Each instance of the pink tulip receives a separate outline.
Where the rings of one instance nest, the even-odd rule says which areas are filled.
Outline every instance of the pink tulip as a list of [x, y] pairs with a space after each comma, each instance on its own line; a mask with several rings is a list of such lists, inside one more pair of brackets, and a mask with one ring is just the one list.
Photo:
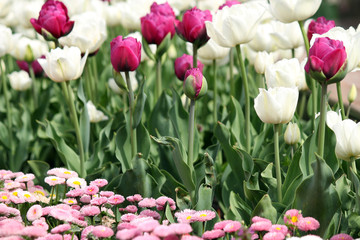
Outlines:
[[330, 39], [326, 37], [324, 38], [317, 38], [312, 46], [309, 51], [309, 56], [308, 61], [305, 67], [306, 72], [310, 74], [313, 78], [320, 82], [324, 82], [331, 83], [337, 82], [343, 79], [346, 73], [345, 69], [346, 65], [347, 55], [342, 41]]
[[46, 39], [51, 40], [55, 37], [57, 39], [70, 33], [74, 25], [74, 21], [69, 21], [69, 19], [66, 6], [60, 1], [48, 0], [43, 5], [40, 11], [38, 19], [32, 18], [31, 17], [30, 21], [34, 28], [38, 33], [43, 35]]
[[152, 12], [141, 18], [141, 31], [143, 36], [147, 42], [149, 44], [153, 44], [160, 45], [163, 40], [169, 33], [171, 34], [171, 38], [173, 37], [175, 33], [175, 29], [174, 24], [175, 18], [172, 16], [168, 16], [159, 14], [159, 13]]
[[195, 7], [190, 10], [187, 10], [184, 14], [182, 21], [177, 21], [175, 28], [178, 35], [186, 41], [190, 42], [197, 45], [199, 47], [205, 44], [209, 39], [207, 34], [205, 25], [205, 21], [212, 21], [212, 16], [209, 10], [203, 11]]
[[150, 12], [159, 14], [165, 16], [170, 16], [174, 18], [175, 18], [175, 14], [172, 8], [167, 2], [163, 4], [158, 4], [155, 2], [151, 5], [150, 10]]
[[134, 38], [128, 37], [123, 39], [121, 35], [112, 40], [110, 44], [111, 48], [111, 62], [114, 68], [117, 72], [126, 71], [132, 71], [136, 70], [140, 63], [141, 59], [141, 43]]
[[236, 0], [227, 0], [226, 2], [219, 7], [219, 11], [220, 10], [226, 6], [229, 7], [234, 6], [232, 5], [240, 4], [240, 2]]
[[323, 34], [329, 31], [330, 29], [335, 27], [335, 22], [332, 20], [327, 20], [324, 16], [317, 18], [317, 20], [312, 20], [309, 25], [308, 28], [307, 36], [309, 41], [312, 39], [312, 35], [315, 34]]
[[198, 68], [190, 68], [185, 74], [185, 79], [183, 85], [184, 92], [187, 97], [195, 100], [205, 95], [207, 91], [207, 82], [200, 69]]
[[[191, 55], [183, 54], [182, 56], [177, 58], [174, 63], [175, 73], [178, 79], [182, 81], [185, 79], [185, 75], [186, 71], [193, 67], [193, 58]], [[198, 60], [197, 61], [197, 65], [198, 67], [201, 71], [202, 73], [204, 65]]]
[[[37, 76], [41, 76], [43, 72], [43, 70], [41, 66], [38, 62], [39, 61], [35, 60], [34, 61], [30, 63], [36, 77]], [[29, 73], [30, 75], [29, 68], [29, 63], [28, 63], [25, 61], [21, 61], [17, 60], [16, 62], [18, 66], [20, 69], [25, 71]], [[45, 59], [45, 56], [40, 57], [42, 58]]]

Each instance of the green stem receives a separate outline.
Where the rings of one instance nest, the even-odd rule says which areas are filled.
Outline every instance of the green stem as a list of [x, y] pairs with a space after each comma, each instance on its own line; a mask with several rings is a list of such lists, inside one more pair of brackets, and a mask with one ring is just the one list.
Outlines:
[[235, 83], [233, 70], [234, 66], [233, 49], [234, 48], [231, 48], [229, 53], [230, 63], [230, 67], [229, 65], [230, 71], [230, 92], [231, 96], [235, 96]]
[[274, 127], [274, 144], [275, 162], [276, 173], [277, 185], [277, 192], [278, 202], [282, 202], [282, 188], [281, 169], [280, 163], [279, 144], [279, 136], [281, 128], [281, 124], [275, 124]]
[[193, 44], [193, 68], [197, 68], [197, 51], [198, 49], [196, 44]]
[[306, 92], [302, 92], [301, 94], [300, 101], [298, 107], [298, 113], [299, 119], [302, 119], [304, 114], [306, 103], [307, 95], [306, 97]]
[[[6, 77], [6, 70], [2, 69], [1, 70], [2, 80], [3, 94], [5, 101], [7, 117], [8, 125], [8, 140], [10, 149], [9, 164], [10, 170], [16, 171], [14, 170], [17, 170], [13, 168], [15, 168], [13, 159], [15, 148], [14, 150], [13, 141], [12, 121], [12, 111], [10, 103], [10, 97], [7, 86]], [[2, 64], [3, 60], [4, 59], [0, 58], [0, 68], [2, 68]]]
[[355, 163], [356, 159], [355, 159], [351, 161], [351, 166], [354, 173], [357, 174], [357, 172], [356, 161]]
[[161, 57], [158, 57], [156, 60], [156, 79], [155, 96], [155, 104], [159, 98], [162, 92], [162, 82], [161, 69], [162, 71], [161, 64]]
[[37, 95], [38, 97], [36, 86], [36, 80], [33, 68], [32, 67], [31, 63], [29, 63], [28, 66], [29, 66], [29, 70], [30, 76], [32, 80], [32, 88], [33, 96], [34, 110], [37, 109], [38, 105], [37, 100]]
[[91, 70], [89, 64], [86, 64], [85, 69], [86, 67], [85, 74], [85, 82], [84, 80], [85, 90], [88, 98], [92, 101], [94, 100], [93, 94], [92, 81], [92, 75]]
[[318, 138], [318, 153], [321, 158], [323, 158], [324, 152], [325, 134], [325, 124], [326, 116], [327, 92], [327, 84], [325, 83], [326, 84], [322, 84], [321, 104], [320, 117], [319, 129]]
[[352, 101], [351, 103], [350, 101], [347, 109], [346, 118], [349, 118], [350, 113], [351, 109], [351, 107]]
[[97, 93], [96, 89], [97, 91], [98, 74], [97, 68], [96, 59], [97, 58], [93, 57], [89, 60], [91, 60], [92, 66], [92, 87], [94, 91], [93, 92], [94, 104], [98, 103], [97, 102]]
[[341, 87], [341, 83], [339, 82], [336, 83], [336, 84], [338, 99], [339, 104], [341, 111], [342, 120], [346, 119], [345, 118], [345, 110], [342, 97]]
[[52, 204], [54, 193], [55, 186], [52, 186], [51, 191], [50, 197], [50, 201], [49, 202], [51, 206]]
[[132, 157], [134, 157], [136, 153], [136, 140], [135, 129], [133, 129], [133, 120], [134, 102], [134, 95], [130, 79], [129, 73], [127, 70], [125, 73], [127, 85], [129, 92], [128, 91], [129, 103], [129, 121], [130, 133], [131, 149]]
[[218, 123], [217, 122], [217, 94], [218, 94], [216, 77], [217, 75], [217, 68], [216, 61], [214, 58], [213, 63], [213, 76], [214, 92], [213, 90], [214, 96], [214, 108], [213, 110], [214, 124]]
[[304, 21], [298, 21], [302, 34], [306, 50], [308, 56], [310, 47], [309, 41], [307, 37], [307, 36], [304, 26]]
[[194, 137], [195, 119], [195, 100], [191, 99], [190, 103], [189, 118], [189, 124], [188, 122], [189, 130], [188, 128], [189, 133], [188, 138], [189, 138], [188, 143], [188, 165], [191, 166], [192, 166], [194, 160], [193, 157], [194, 141]]
[[242, 57], [240, 45], [236, 45], [236, 49], [239, 63], [240, 65], [243, 82], [244, 89], [245, 95], [245, 125], [246, 145], [246, 150], [249, 154], [250, 152], [251, 143], [250, 128], [250, 102], [249, 89], [247, 75], [245, 68], [245, 65]]
[[76, 136], [78, 147], [79, 154], [80, 158], [80, 176], [83, 178], [87, 177], [86, 176], [85, 162], [85, 158], [83, 144], [81, 136], [78, 118], [75, 106], [75, 100], [73, 97], [73, 92], [69, 81], [66, 81], [66, 85], [68, 96], [68, 101], [70, 112], [70, 117], [72, 121], [74, 128]]

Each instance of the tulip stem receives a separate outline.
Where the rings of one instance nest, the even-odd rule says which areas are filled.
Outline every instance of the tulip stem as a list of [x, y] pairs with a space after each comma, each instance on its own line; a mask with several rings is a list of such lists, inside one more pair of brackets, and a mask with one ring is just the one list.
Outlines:
[[189, 166], [192, 166], [194, 158], [193, 160], [194, 139], [194, 135], [195, 121], [195, 100], [191, 99], [190, 104], [189, 117], [189, 121], [188, 125], [189, 127], [188, 132], [189, 130], [188, 141], [188, 162]]
[[342, 120], [346, 119], [345, 118], [345, 110], [342, 97], [341, 87], [341, 83], [339, 82], [336, 83], [337, 90], [338, 100], [341, 111]]
[[6, 110], [7, 115], [8, 127], [8, 138], [10, 151], [9, 162], [8, 160], [9, 164], [10, 170], [14, 171], [17, 169], [14, 169], [14, 163], [13, 159], [14, 153], [13, 140], [12, 121], [12, 112], [10, 102], [10, 98], [7, 86], [5, 68], [2, 68], [3, 59], [1, 57], [0, 60], [0, 70], [2, 78], [3, 90], [3, 95], [5, 99], [5, 103], [7, 111]]
[[351, 106], [352, 102], [351, 103], [350, 101], [347, 109], [346, 118], [350, 118], [349, 117], [351, 110]]
[[70, 81], [66, 81], [65, 83], [66, 85], [66, 89], [67, 93], [68, 101], [70, 112], [70, 117], [74, 127], [77, 140], [78, 148], [80, 159], [80, 176], [83, 178], [87, 177], [86, 176], [85, 162], [85, 158], [83, 144], [81, 136], [78, 118], [75, 106], [75, 99], [73, 99], [73, 91], [70, 85]]
[[97, 87], [98, 78], [98, 73], [96, 59], [95, 57], [94, 57], [90, 59], [92, 66], [92, 79], [93, 99], [95, 105], [97, 102], [97, 91], [95, 90], [99, 89]]
[[352, 160], [351, 161], [351, 167], [354, 173], [357, 174], [357, 172], [356, 161], [355, 163], [356, 159]]
[[240, 65], [243, 83], [245, 95], [245, 125], [246, 145], [246, 150], [249, 154], [250, 152], [251, 143], [250, 128], [250, 102], [249, 89], [247, 76], [245, 68], [245, 65], [242, 57], [240, 45], [236, 45], [236, 48], [238, 60]]
[[129, 120], [130, 132], [131, 150], [131, 156], [134, 157], [136, 152], [136, 139], [135, 130], [133, 127], [133, 120], [134, 102], [134, 96], [130, 79], [128, 70], [125, 73], [126, 81], [129, 92], [128, 94], [129, 98]]
[[197, 51], [198, 49], [196, 44], [193, 44], [193, 68], [197, 68]]
[[31, 63], [28, 64], [30, 76], [32, 80], [32, 88], [33, 98], [34, 110], [36, 110], [38, 105], [37, 102], [37, 97], [36, 99], [37, 95], [38, 97], [37, 92], [35, 78], [34, 70], [33, 69]]
[[281, 124], [274, 124], [274, 145], [275, 163], [276, 172], [277, 186], [277, 192], [278, 202], [282, 202], [282, 187], [281, 170], [280, 163], [279, 144], [279, 137], [281, 128]]
[[213, 110], [214, 124], [218, 123], [217, 122], [217, 92], [218, 92], [217, 88], [217, 84], [216, 80], [217, 72], [216, 60], [214, 58], [213, 63], [213, 78], [214, 90], [213, 92], [214, 96], [213, 100], [214, 98], [214, 108]]
[[306, 32], [304, 26], [304, 22], [302, 21], [298, 21], [302, 34], [306, 50], [307, 54], [308, 55], [309, 55], [309, 51], [310, 47], [309, 40], [308, 40]]
[[322, 89], [321, 100], [320, 121], [319, 125], [318, 144], [318, 153], [321, 158], [323, 158], [324, 152], [325, 134], [325, 123], [326, 117], [327, 93], [327, 84], [325, 83], [321, 85]]
[[234, 48], [231, 48], [229, 53], [230, 63], [230, 92], [231, 96], [235, 96], [235, 84], [233, 70], [234, 66], [233, 49]]
[[161, 67], [161, 57], [158, 57], [156, 60], [156, 79], [155, 96], [155, 104], [158, 99], [159, 99], [162, 92], [162, 86]]

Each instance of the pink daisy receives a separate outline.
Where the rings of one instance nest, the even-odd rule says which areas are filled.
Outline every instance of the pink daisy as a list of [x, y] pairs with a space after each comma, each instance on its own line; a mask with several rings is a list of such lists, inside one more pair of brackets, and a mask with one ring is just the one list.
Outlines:
[[129, 222], [133, 220], [137, 217], [137, 215], [130, 213], [126, 214], [125, 214], [121, 216], [121, 221], [125, 222]]
[[81, 227], [87, 227], [87, 222], [76, 218], [72, 218], [69, 222], [70, 222], [77, 225]]
[[124, 210], [130, 213], [136, 213], [138, 209], [135, 205], [128, 205]]
[[176, 235], [190, 234], [189, 233], [193, 230], [190, 224], [186, 223], [174, 223], [169, 226], [173, 229], [173, 230]]
[[63, 178], [55, 176], [49, 176], [44, 179], [45, 183], [46, 183], [51, 186], [59, 185], [60, 184], [64, 184], [65, 182], [65, 178]]
[[105, 197], [96, 197], [92, 199], [91, 199], [90, 203], [93, 205], [95, 205], [99, 206], [108, 202], [108, 199]]
[[283, 233], [279, 232], [270, 232], [266, 233], [263, 237], [263, 240], [281, 240], [285, 239], [285, 235]]
[[118, 194], [116, 194], [112, 196], [108, 199], [108, 203], [112, 205], [116, 205], [120, 204], [125, 201], [125, 199], [122, 195]]
[[92, 231], [92, 233], [95, 237], [100, 238], [108, 238], [114, 235], [114, 233], [112, 229], [108, 227], [104, 226], [95, 226]]
[[0, 172], [0, 179], [3, 179], [3, 177], [9, 174], [12, 174], [12, 171], [8, 170], [5, 170], [1, 169]]
[[38, 226], [43, 228], [47, 231], [49, 229], [49, 225], [47, 224], [45, 219], [43, 218], [39, 218], [41, 219], [34, 220], [32, 223], [33, 226]]
[[71, 208], [75, 210], [79, 210], [78, 211], [82, 208], [78, 205], [71, 205]]
[[65, 224], [61, 224], [55, 227], [51, 230], [51, 233], [55, 234], [58, 233], [62, 233], [67, 231], [71, 229], [71, 225], [67, 223]]
[[85, 179], [76, 177], [72, 177], [68, 179], [67, 179], [66, 183], [67, 185], [76, 189], [82, 188], [82, 189], [86, 187], [86, 183]]
[[84, 195], [80, 197], [80, 202], [85, 203], [86, 204], [91, 202], [91, 196], [84, 194]]
[[112, 196], [114, 196], [114, 192], [110, 191], [100, 191], [100, 195], [101, 197], [105, 197], [110, 198]]
[[82, 189], [73, 189], [71, 190], [66, 193], [66, 197], [74, 198], [77, 197], [82, 196], [84, 194], [84, 190]]
[[50, 170], [46, 173], [49, 175], [53, 175], [63, 178], [67, 179], [71, 178], [75, 178], [79, 176], [78, 175], [75, 171], [73, 171], [63, 168], [55, 168]]
[[138, 236], [133, 239], [136, 240], [159, 240], [161, 239], [156, 236], [150, 235], [144, 235], [142, 236]]
[[153, 230], [153, 234], [161, 238], [163, 238], [174, 234], [174, 233], [173, 229], [169, 226], [163, 225], [159, 225]]
[[139, 203], [138, 201], [138, 206], [144, 208], [151, 208], [156, 206], [156, 200], [153, 198], [146, 198], [142, 199]]
[[0, 192], [0, 202], [5, 203], [9, 203], [10, 201], [10, 193], [8, 192]]
[[9, 190], [13, 189], [18, 188], [20, 187], [20, 183], [18, 182], [13, 181], [9, 180], [6, 180], [4, 184], [4, 188], [7, 190]]
[[176, 208], [175, 201], [171, 198], [164, 196], [162, 196], [156, 199], [156, 206], [157, 210], [161, 211], [164, 210], [165, 207], [167, 203], [168, 203], [171, 210], [175, 210]]
[[24, 227], [21, 222], [11, 219], [5, 219], [1, 221], [0, 222], [0, 237], [15, 235], [17, 235], [21, 232]]
[[95, 216], [99, 214], [100, 212], [100, 210], [98, 206], [92, 206], [88, 205], [83, 207], [80, 209], [81, 214], [83, 214], [85, 216]]
[[30, 237], [42, 237], [46, 235], [47, 235], [47, 231], [43, 228], [38, 226], [27, 226], [21, 230], [20, 235]]
[[40, 205], [35, 205], [31, 206], [27, 212], [26, 216], [28, 220], [32, 222], [33, 221], [40, 218], [41, 217], [43, 213], [42, 208]]
[[261, 221], [255, 222], [251, 224], [250, 229], [252, 231], [269, 231], [272, 225], [272, 224], [269, 220], [267, 221]]
[[70, 222], [73, 218], [71, 214], [68, 210], [66, 210], [58, 208], [52, 208], [49, 213], [48, 215], [56, 219], [67, 222]]
[[262, 217], [256, 216], [254, 216], [251, 221], [254, 223], [257, 222], [263, 221], [267, 221], [272, 222], [270, 220]]
[[91, 185], [84, 188], [84, 193], [90, 195], [94, 195], [98, 193], [99, 191], [99, 187], [95, 185]]
[[147, 209], [146, 209], [142, 211], [141, 211], [139, 215], [142, 216], [152, 217], [153, 218], [157, 220], [160, 220], [161, 217], [159, 213], [155, 211]]
[[160, 225], [158, 221], [153, 219], [148, 219], [148, 220], [141, 222], [143, 223], [137, 224], [138, 229], [139, 229], [143, 232], [149, 232], [153, 231], [156, 227]]
[[15, 178], [15, 182], [24, 182], [33, 181], [31, 180], [35, 179], [35, 175], [31, 173], [27, 174], [24, 175], [20, 176], [19, 176]]
[[223, 230], [224, 232], [228, 233], [232, 233], [237, 231], [241, 229], [242, 226], [240, 222], [236, 221], [232, 221], [231, 223], [226, 224]]
[[280, 232], [284, 234], [285, 236], [288, 232], [288, 230], [287, 226], [278, 224], [273, 224], [275, 225], [272, 225], [269, 231], [272, 232]]
[[233, 222], [233, 220], [224, 220], [216, 223], [215, 224], [213, 228], [215, 229], [219, 229], [223, 230], [225, 226], [229, 223]]
[[117, 229], [117, 230], [128, 229], [137, 228], [136, 226], [131, 224], [132, 223], [126, 222], [122, 222], [118, 224]]
[[132, 239], [141, 234], [141, 232], [140, 230], [136, 228], [131, 228], [133, 229], [123, 229], [117, 232], [116, 237], [118, 239], [123, 240], [127, 240]]
[[82, 230], [81, 235], [81, 239], [87, 239], [87, 237], [93, 230], [95, 226], [91, 225], [87, 227]]
[[349, 235], [344, 233], [340, 233], [340, 234], [335, 235], [330, 238], [330, 240], [353, 240], [353, 238]]
[[30, 193], [31, 192], [25, 191], [21, 191], [18, 193], [18, 197], [24, 199], [26, 203], [27, 202], [31, 203], [36, 202], [36, 200], [35, 196]]
[[64, 203], [70, 205], [77, 204], [77, 200], [74, 198], [67, 198], [63, 200]]
[[319, 222], [315, 219], [311, 217], [304, 217], [299, 220], [297, 224], [298, 229], [302, 231], [312, 231], [317, 230], [320, 226]]
[[196, 221], [202, 222], [207, 221], [208, 221], [216, 217], [216, 213], [214, 211], [208, 210], [200, 210], [202, 211], [197, 211], [194, 216], [195, 220]]
[[220, 238], [225, 236], [225, 232], [222, 230], [216, 229], [218, 230], [215, 230], [205, 231], [202, 236], [203, 239], [215, 239]]
[[98, 187], [103, 187], [107, 185], [108, 183], [109, 182], [105, 179], [97, 179], [95, 180], [90, 182], [90, 185], [94, 185]]
[[297, 226], [298, 223], [301, 218], [303, 217], [300, 211], [296, 209], [291, 209], [287, 211], [286, 212], [284, 216], [284, 220], [285, 224], [287, 224], [291, 226]]
[[178, 222], [181, 223], [190, 223], [195, 221], [195, 215], [196, 211], [194, 210], [189, 209], [185, 209], [185, 210], [178, 212], [175, 213], [175, 217], [176, 217]]
[[181, 238], [181, 240], [201, 240], [204, 239], [196, 236], [188, 235], [183, 235]]

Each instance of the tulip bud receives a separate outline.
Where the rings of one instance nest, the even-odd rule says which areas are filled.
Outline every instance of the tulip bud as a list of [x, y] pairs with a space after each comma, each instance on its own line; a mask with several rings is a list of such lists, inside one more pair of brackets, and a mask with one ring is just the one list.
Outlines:
[[348, 95], [348, 99], [349, 103], [350, 103], [354, 102], [357, 96], [357, 89], [355, 85], [356, 84], [352, 84], [351, 88]]
[[264, 74], [265, 72], [266, 67], [274, 63], [274, 59], [272, 54], [265, 51], [261, 52], [258, 52], [256, 55], [255, 61], [254, 63], [255, 71], [259, 74]]
[[300, 140], [300, 131], [298, 125], [295, 123], [289, 122], [289, 123], [285, 131], [284, 138], [286, 143], [290, 145], [293, 145], [299, 142]]
[[186, 72], [183, 87], [185, 95], [191, 99], [195, 100], [205, 95], [207, 91], [207, 82], [200, 69], [198, 68], [191, 68]]
[[11, 87], [15, 90], [20, 91], [24, 91], [30, 88], [31, 84], [32, 84], [32, 80], [29, 75], [26, 71], [20, 70], [22, 71], [17, 72], [13, 72], [10, 74], [8, 74], [8, 76], [10, 83]]
[[108, 120], [108, 117], [104, 115], [105, 114], [101, 111], [97, 110], [95, 106], [92, 102], [93, 101], [88, 101], [86, 105], [87, 107], [88, 112], [89, 120], [91, 123], [96, 123], [101, 121]]
[[112, 40], [110, 44], [111, 46], [111, 62], [114, 68], [118, 72], [132, 71], [136, 70], [140, 63], [141, 59], [141, 43], [132, 37], [128, 37], [123, 39], [121, 35]]
[[[182, 56], [177, 58], [174, 63], [175, 73], [177, 77], [179, 80], [184, 81], [186, 72], [190, 69], [193, 68], [193, 58], [191, 55], [183, 54]], [[198, 60], [197, 61], [197, 65], [201, 72], [203, 71], [203, 69], [204, 65]]]
[[335, 27], [335, 22], [332, 20], [327, 20], [324, 16], [317, 18], [317, 20], [312, 20], [309, 25], [307, 35], [309, 42], [311, 41], [313, 34], [323, 34], [329, 31], [330, 29]]
[[323, 83], [329, 84], [341, 81], [345, 76], [347, 72], [346, 70], [347, 56], [343, 42], [338, 40], [334, 40], [327, 37], [322, 38], [316, 38], [314, 43], [312, 47], [310, 48], [308, 61], [305, 67], [306, 72], [308, 73], [315, 79], [322, 84]]

